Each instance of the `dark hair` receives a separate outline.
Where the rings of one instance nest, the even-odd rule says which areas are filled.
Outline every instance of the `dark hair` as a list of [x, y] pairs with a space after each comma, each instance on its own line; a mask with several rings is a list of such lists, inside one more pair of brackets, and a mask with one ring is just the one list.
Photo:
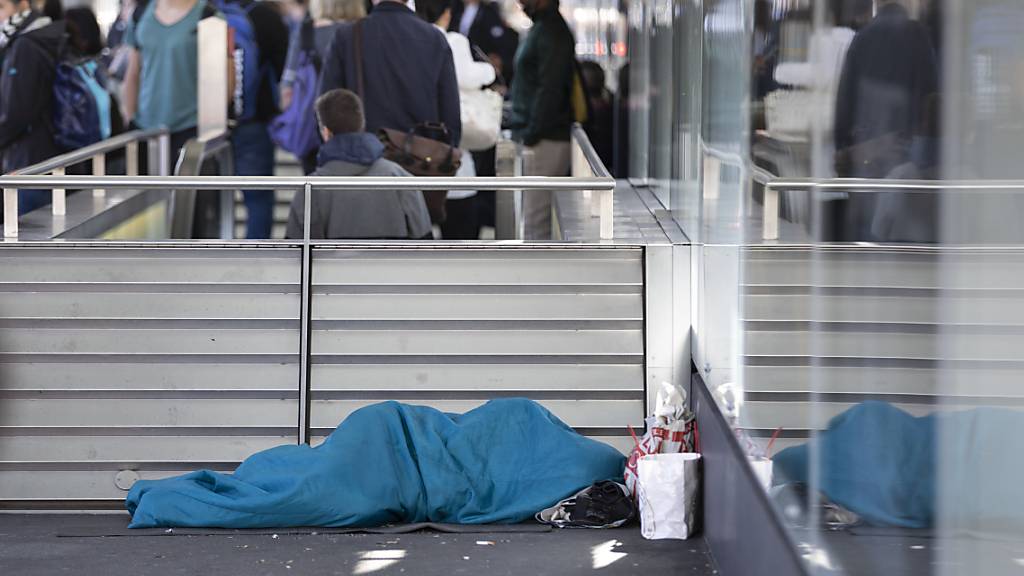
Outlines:
[[443, 15], [445, 11], [451, 8], [452, 4], [452, 0], [417, 0], [415, 4], [416, 13], [423, 19], [429, 23], [434, 24]]
[[329, 91], [318, 98], [315, 105], [317, 116], [321, 125], [334, 134], [361, 132], [365, 130], [365, 119], [361, 100], [355, 93], [344, 89], [335, 89]]
[[604, 70], [599, 63], [592, 60], [580, 60], [579, 65], [585, 89], [589, 95], [600, 95], [605, 87], [606, 79], [606, 75]]
[[102, 52], [104, 44], [100, 28], [93, 10], [87, 7], [67, 8], [64, 16], [70, 37], [75, 46], [82, 55], [95, 56]]

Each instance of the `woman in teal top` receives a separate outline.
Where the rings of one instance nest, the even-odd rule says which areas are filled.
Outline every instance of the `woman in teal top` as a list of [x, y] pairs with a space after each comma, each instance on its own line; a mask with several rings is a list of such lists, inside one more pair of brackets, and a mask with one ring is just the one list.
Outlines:
[[156, 0], [148, 3], [140, 3], [125, 33], [125, 43], [132, 48], [125, 79], [123, 99], [126, 115], [139, 128], [148, 129], [166, 125], [171, 131], [175, 150], [194, 134], [197, 122], [198, 66], [197, 28], [200, 20], [217, 13], [205, 0]]

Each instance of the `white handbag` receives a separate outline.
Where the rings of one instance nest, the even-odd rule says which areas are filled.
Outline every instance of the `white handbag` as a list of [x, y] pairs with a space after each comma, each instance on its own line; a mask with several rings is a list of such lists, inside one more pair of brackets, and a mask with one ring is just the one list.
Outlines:
[[486, 150], [496, 145], [500, 133], [503, 107], [503, 97], [494, 90], [486, 89], [472, 91], [460, 91], [460, 96], [462, 131], [461, 148], [471, 151], [481, 151]]

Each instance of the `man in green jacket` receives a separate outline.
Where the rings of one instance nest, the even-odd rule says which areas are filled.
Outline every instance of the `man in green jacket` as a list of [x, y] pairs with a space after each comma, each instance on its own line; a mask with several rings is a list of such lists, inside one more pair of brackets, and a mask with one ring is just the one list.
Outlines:
[[[534, 22], [518, 51], [515, 63], [516, 74], [511, 87], [512, 125], [515, 137], [525, 145], [529, 155], [525, 161], [524, 172], [536, 176], [568, 176], [570, 171], [570, 131], [573, 120], [571, 94], [575, 57], [575, 40], [567, 24], [559, 12], [558, 0], [519, 0], [524, 11]], [[523, 205], [526, 239], [551, 239], [551, 191], [532, 191], [524, 194]]]

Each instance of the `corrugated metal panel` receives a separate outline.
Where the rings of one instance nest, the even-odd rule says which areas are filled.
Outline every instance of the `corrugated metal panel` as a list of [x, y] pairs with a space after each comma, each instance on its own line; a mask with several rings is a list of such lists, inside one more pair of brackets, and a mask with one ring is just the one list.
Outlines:
[[[112, 501], [125, 495], [113, 482], [118, 470], [133, 470], [144, 480], [182, 473], [203, 467], [229, 471], [251, 452], [298, 440], [301, 251], [293, 247], [37, 247], [0, 245], [0, 501]], [[624, 450], [630, 446], [626, 425], [642, 426], [644, 411], [644, 295], [642, 249], [522, 246], [497, 249], [347, 248], [316, 249], [313, 269], [312, 420], [314, 434], [325, 435], [352, 410], [381, 400], [396, 399], [461, 412], [498, 396], [532, 396], [578, 429]]]
[[398, 398], [457, 413], [470, 409], [493, 397], [513, 395], [535, 398], [572, 426], [627, 434], [627, 425], [642, 425], [644, 415], [643, 252], [638, 248], [560, 248], [526, 246], [493, 250], [432, 250], [403, 248], [372, 250], [315, 249], [313, 270], [312, 423], [314, 434], [326, 432], [353, 410], [378, 400]]
[[0, 249], [0, 500], [80, 500], [124, 498], [125, 492], [113, 484], [119, 470], [135, 470], [141, 478], [156, 478], [208, 467], [230, 470], [248, 454], [275, 445], [297, 441], [300, 251], [289, 247], [255, 249], [78, 247], [42, 248], [12, 246]]

